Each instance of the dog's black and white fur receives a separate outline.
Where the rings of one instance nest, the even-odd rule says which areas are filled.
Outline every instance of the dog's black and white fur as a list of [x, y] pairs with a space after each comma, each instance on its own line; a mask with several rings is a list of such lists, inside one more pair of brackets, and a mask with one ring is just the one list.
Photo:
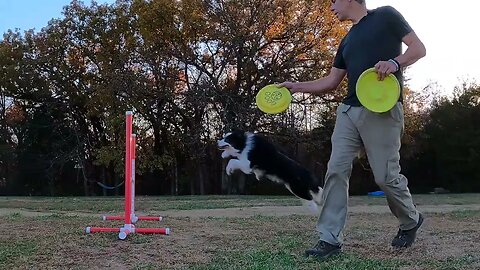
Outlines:
[[317, 214], [318, 208], [321, 204], [321, 195], [323, 190], [313, 175], [306, 169], [293, 160], [278, 151], [275, 146], [262, 137], [256, 134], [236, 130], [224, 135], [222, 139], [217, 141], [219, 149], [223, 151], [221, 157], [226, 158], [233, 157], [229, 161], [226, 167], [226, 172], [229, 176], [236, 170], [240, 170], [246, 174], [255, 174], [256, 178], [260, 180], [265, 178], [277, 183], [282, 184], [293, 194], [302, 200], [304, 205]]

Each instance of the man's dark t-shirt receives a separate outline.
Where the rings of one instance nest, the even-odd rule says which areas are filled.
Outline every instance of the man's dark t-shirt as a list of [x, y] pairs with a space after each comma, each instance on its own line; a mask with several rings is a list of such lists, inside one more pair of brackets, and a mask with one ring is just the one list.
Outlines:
[[[365, 69], [371, 68], [380, 61], [386, 61], [394, 58], [402, 53], [402, 38], [412, 31], [412, 29], [400, 13], [392, 7], [387, 6], [369, 10], [366, 16], [361, 19], [358, 23], [352, 26], [350, 30], [341, 42], [334, 60], [333, 66], [337, 68], [347, 70], [348, 86], [348, 93], [342, 102], [348, 105], [355, 106], [361, 106], [356, 94], [355, 88], [358, 78]], [[403, 93], [403, 76], [401, 71], [396, 71], [395, 75], [399, 81]], [[399, 99], [402, 102], [402, 93]]]

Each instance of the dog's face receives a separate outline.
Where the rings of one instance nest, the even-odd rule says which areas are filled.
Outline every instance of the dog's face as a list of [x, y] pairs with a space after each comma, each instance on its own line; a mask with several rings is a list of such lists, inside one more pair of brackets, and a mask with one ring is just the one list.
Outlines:
[[217, 141], [218, 148], [223, 151], [222, 156], [222, 158], [226, 158], [231, 156], [234, 157], [238, 157], [239, 155], [245, 147], [246, 143], [246, 136], [245, 132], [239, 130], [235, 130], [233, 131], [225, 134], [222, 139]]

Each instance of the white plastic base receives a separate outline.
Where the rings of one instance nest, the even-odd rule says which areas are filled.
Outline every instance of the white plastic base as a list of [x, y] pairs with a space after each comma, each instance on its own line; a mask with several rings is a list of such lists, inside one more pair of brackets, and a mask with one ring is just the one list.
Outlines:
[[131, 233], [135, 233], [135, 226], [132, 224], [123, 224], [125, 225], [121, 228], [120, 229], [119, 235], [119, 239], [124, 240], [127, 236], [127, 235]]
[[127, 235], [125, 232], [121, 231], [118, 236], [119, 239], [122, 240], [126, 239]]
[[85, 231], [88, 235], [90, 233], [91, 229], [91, 227], [86, 227]]

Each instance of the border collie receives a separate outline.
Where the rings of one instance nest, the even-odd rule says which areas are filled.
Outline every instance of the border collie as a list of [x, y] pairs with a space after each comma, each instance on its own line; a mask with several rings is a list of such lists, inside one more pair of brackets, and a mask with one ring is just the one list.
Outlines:
[[308, 207], [312, 212], [317, 213], [322, 201], [321, 197], [323, 190], [314, 176], [306, 169], [293, 160], [278, 151], [275, 146], [259, 135], [248, 132], [235, 130], [224, 135], [222, 139], [217, 141], [218, 147], [222, 152], [222, 158], [227, 158], [231, 157], [226, 167], [226, 171], [227, 175], [231, 175], [234, 171], [239, 170], [246, 174], [255, 174], [257, 180], [267, 179], [277, 183], [282, 184], [294, 195], [302, 200], [304, 206]]

